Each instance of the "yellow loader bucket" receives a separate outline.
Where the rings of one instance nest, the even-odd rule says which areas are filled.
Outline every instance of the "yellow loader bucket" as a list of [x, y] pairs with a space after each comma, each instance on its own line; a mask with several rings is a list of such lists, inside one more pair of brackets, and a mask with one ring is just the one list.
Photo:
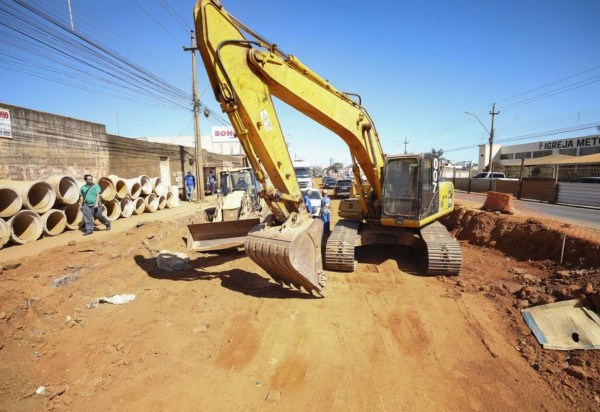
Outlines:
[[188, 225], [187, 248], [188, 251], [213, 251], [226, 249], [243, 246], [247, 235], [251, 228], [259, 224], [261, 220], [257, 219], [249, 219], [233, 221], [204, 223]]
[[313, 290], [320, 293], [327, 282], [323, 271], [321, 251], [322, 223], [320, 219], [309, 218], [302, 221], [299, 215], [293, 214], [283, 225], [267, 227], [264, 223], [255, 227], [248, 234], [245, 244], [245, 250], [248, 256], [271, 276], [277, 283], [292, 285], [299, 290], [301, 286], [310, 294]]

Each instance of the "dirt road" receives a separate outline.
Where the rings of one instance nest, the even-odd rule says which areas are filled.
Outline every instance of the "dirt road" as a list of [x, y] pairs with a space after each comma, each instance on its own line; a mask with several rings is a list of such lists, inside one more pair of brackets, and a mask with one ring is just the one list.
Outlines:
[[[569, 376], [554, 383], [539, 372], [518, 348], [520, 339], [527, 339], [526, 347], [534, 347], [528, 331], [514, 326], [521, 321], [519, 311], [510, 305], [510, 294], [479, 293], [476, 285], [503, 282], [513, 261], [497, 251], [463, 244], [465, 268], [459, 280], [422, 277], [409, 250], [392, 247], [373, 247], [362, 250], [357, 270], [351, 274], [327, 272], [329, 280], [324, 300], [278, 286], [240, 250], [214, 254], [193, 254], [190, 269], [167, 273], [158, 269], [154, 258], [159, 250], [184, 251], [185, 225], [192, 219], [181, 215], [139, 226], [115, 224], [112, 234], [44, 250], [38, 255], [9, 260], [21, 264], [16, 268], [5, 267], [0, 277], [0, 411], [61, 410], [85, 411], [126, 410], [200, 410], [204, 411], [253, 410], [537, 410], [595, 409], [600, 405], [589, 386]], [[97, 297], [133, 293], [137, 299], [124, 305], [101, 304], [92, 310], [85, 307]], [[41, 386], [45, 387], [43, 395], [34, 393]], [[598, 367], [596, 356], [590, 365]]]

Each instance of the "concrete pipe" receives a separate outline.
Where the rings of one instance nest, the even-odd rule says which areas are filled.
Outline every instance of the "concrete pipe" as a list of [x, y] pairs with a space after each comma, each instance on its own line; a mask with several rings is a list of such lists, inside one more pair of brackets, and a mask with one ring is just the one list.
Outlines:
[[11, 187], [0, 187], [0, 218], [8, 218], [13, 216], [21, 210], [23, 203], [21, 197], [16, 189]]
[[179, 202], [179, 187], [175, 185], [171, 186], [169, 186], [169, 193], [173, 194], [172, 195], [172, 206], [170, 207], [177, 207], [180, 205]]
[[153, 188], [154, 188], [158, 185], [162, 183], [162, 179], [159, 177], [153, 177], [151, 178], [150, 179], [151, 183]]
[[139, 215], [144, 213], [145, 209], [145, 202], [144, 198], [139, 197], [139, 198], [133, 200], [134, 207], [133, 212], [134, 215]]
[[116, 220], [120, 217], [121, 213], [121, 207], [120, 200], [117, 199], [113, 199], [115, 200], [104, 202], [103, 203], [103, 208], [104, 210], [105, 208], [107, 217], [111, 222]]
[[153, 193], [157, 195], [158, 196], [164, 196], [166, 197], [167, 192], [168, 194], [168, 186], [161, 183], [157, 184], [159, 185], [154, 186], [153, 191]]
[[52, 186], [55, 192], [56, 196], [56, 201], [61, 204], [66, 205], [74, 204], [78, 202], [79, 197], [79, 193], [80, 187], [74, 178], [70, 176], [62, 175], [52, 175], [45, 181]]
[[98, 180], [98, 184], [101, 188], [101, 192], [100, 196], [103, 201], [110, 201], [115, 199], [117, 193], [115, 185], [110, 178], [106, 177], [102, 177]]
[[21, 210], [8, 221], [11, 233], [11, 241], [17, 244], [23, 244], [35, 241], [40, 237], [43, 231], [43, 226], [39, 214], [31, 210]]
[[83, 224], [83, 213], [80, 208], [78, 203], [71, 205], [65, 205], [58, 208], [65, 213], [66, 221], [66, 228], [70, 230], [76, 230], [80, 228]]
[[44, 234], [51, 236], [55, 236], [60, 234], [64, 232], [66, 228], [67, 223], [67, 219], [65, 214], [62, 210], [56, 209], [51, 209], [51, 210], [42, 215], [41, 218], [42, 226]]
[[167, 208], [171, 208], [175, 207], [174, 197], [172, 193], [170, 192], [169, 191], [166, 195], [166, 206]]
[[149, 177], [145, 175], [141, 175], [138, 179], [141, 186], [142, 194], [144, 195], [148, 195], [152, 193], [152, 184]]
[[0, 250], [9, 241], [10, 237], [10, 227], [8, 223], [2, 219], [0, 219]]
[[127, 189], [127, 193], [130, 198], [134, 199], [140, 197], [142, 193], [142, 187], [140, 184], [138, 179], [133, 178], [131, 179], [125, 179], [125, 181]]
[[133, 214], [134, 208], [134, 203], [132, 199], [128, 197], [127, 197], [120, 199], [120, 203], [121, 211], [120, 217], [124, 218], [128, 218], [129, 217]]
[[51, 185], [43, 181], [22, 181], [0, 180], [0, 186], [14, 188], [21, 198], [24, 208], [31, 210], [39, 214], [45, 213], [52, 208], [56, 200], [56, 195]]
[[125, 198], [128, 194], [127, 187], [125, 181], [125, 179], [123, 179], [115, 175], [109, 175], [108, 178], [112, 181], [115, 186], [116, 194], [116, 198], [121, 199]]
[[158, 196], [158, 210], [161, 210], [165, 208], [167, 203], [166, 198], [166, 196], [160, 195], [162, 196]]
[[151, 193], [144, 198], [145, 204], [145, 211], [147, 212], [154, 213], [158, 208], [158, 197], [154, 194]]

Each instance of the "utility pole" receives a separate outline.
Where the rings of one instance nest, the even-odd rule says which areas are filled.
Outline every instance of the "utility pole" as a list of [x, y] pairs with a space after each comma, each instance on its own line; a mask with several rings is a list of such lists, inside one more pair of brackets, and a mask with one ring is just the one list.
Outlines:
[[491, 125], [489, 141], [490, 148], [489, 161], [489, 166], [488, 166], [490, 174], [490, 179], [492, 178], [493, 170], [492, 153], [493, 149], [494, 131], [494, 119], [495, 115], [499, 114], [500, 112], [496, 112], [495, 109], [495, 103], [493, 103], [493, 107], [491, 112], [490, 110], [491, 120]]
[[71, 30], [74, 31], [74, 26], [72, 12], [71, 4], [71, 0], [67, 0], [68, 4], [69, 17], [70, 21]]
[[404, 140], [404, 154], [407, 154], [407, 145], [409, 142], [406, 137]]
[[192, 51], [192, 80], [194, 125], [195, 147], [195, 154], [196, 176], [197, 180], [196, 183], [197, 197], [201, 202], [204, 201], [204, 177], [202, 155], [200, 127], [199, 113], [200, 105], [197, 89], [196, 70], [196, 62], [195, 53], [198, 49], [196, 46], [194, 31], [191, 29], [191, 47], [189, 48], [183, 47], [183, 51]]

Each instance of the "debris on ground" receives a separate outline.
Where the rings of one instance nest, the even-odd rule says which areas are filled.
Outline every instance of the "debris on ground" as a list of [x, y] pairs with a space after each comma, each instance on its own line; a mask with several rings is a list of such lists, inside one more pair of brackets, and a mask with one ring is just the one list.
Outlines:
[[578, 350], [600, 349], [600, 318], [590, 310], [584, 307], [578, 299], [542, 305], [522, 310], [523, 318], [532, 331], [537, 340], [545, 349], [562, 350]]
[[189, 263], [189, 256], [182, 252], [172, 252], [168, 250], [161, 250], [159, 254], [156, 259], [156, 263], [159, 269], [166, 271], [173, 271], [186, 270], [191, 269], [192, 266]]
[[122, 294], [118, 295], [115, 295], [111, 297], [102, 297], [98, 298], [86, 305], [87, 308], [90, 309], [96, 308], [100, 303], [108, 303], [118, 305], [124, 304], [135, 300], [136, 295], [132, 294]]

